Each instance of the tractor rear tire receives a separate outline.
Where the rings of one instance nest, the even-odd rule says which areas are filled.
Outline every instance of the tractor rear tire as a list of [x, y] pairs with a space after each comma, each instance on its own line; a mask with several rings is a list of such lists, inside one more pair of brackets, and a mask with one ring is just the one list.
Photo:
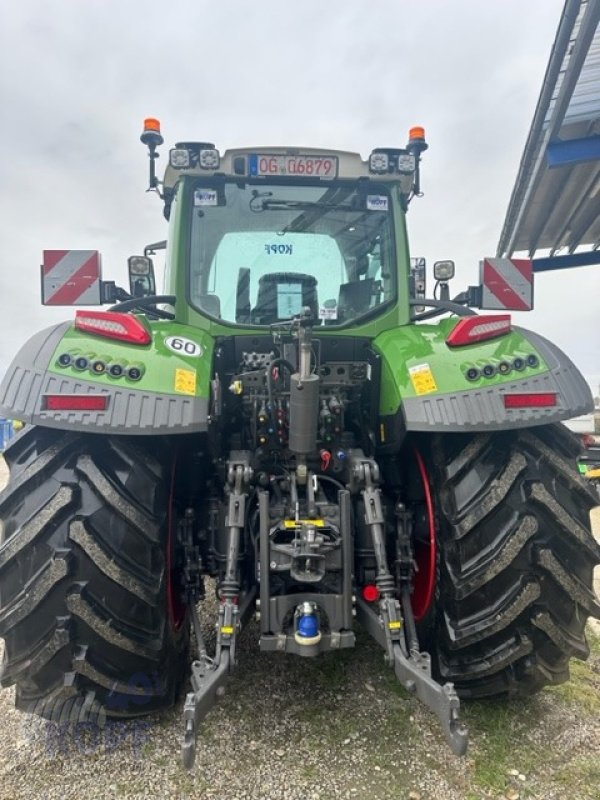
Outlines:
[[438, 679], [453, 682], [460, 696], [474, 698], [500, 694], [529, 695], [548, 685], [557, 684], [569, 679], [569, 658], [585, 659], [590, 654], [584, 631], [588, 616], [600, 617], [600, 606], [593, 590], [593, 569], [600, 561], [600, 547], [591, 533], [589, 512], [597, 500], [576, 471], [577, 441], [564, 426], [557, 424], [523, 430], [469, 436], [449, 435], [435, 437], [433, 450], [434, 476], [438, 489], [437, 505], [439, 568], [435, 613], [435, 643], [431, 648]]
[[[168, 548], [172, 547], [170, 503], [171, 479], [167, 457], [163, 464], [138, 437], [85, 436], [31, 426], [14, 441], [4, 454], [10, 470], [9, 484], [0, 495], [0, 634], [6, 642], [0, 680], [2, 686], [16, 685], [16, 708], [62, 722], [100, 717], [134, 717], [173, 705], [186, 668], [189, 631], [186, 618], [175, 619], [170, 585]], [[153, 439], [153, 453], [159, 448]]]

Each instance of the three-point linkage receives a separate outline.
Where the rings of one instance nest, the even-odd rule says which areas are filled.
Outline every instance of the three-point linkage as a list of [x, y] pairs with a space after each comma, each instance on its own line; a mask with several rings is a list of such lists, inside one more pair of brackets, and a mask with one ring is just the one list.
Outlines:
[[244, 527], [248, 489], [252, 476], [248, 452], [232, 452], [228, 467], [227, 489], [228, 495], [228, 512], [226, 520], [228, 531], [227, 559], [225, 576], [221, 583], [220, 602], [216, 627], [216, 646], [214, 659], [208, 656], [195, 605], [192, 601], [189, 607], [197, 644], [197, 658], [191, 665], [191, 677], [192, 691], [187, 694], [184, 706], [184, 734], [182, 748], [183, 765], [188, 769], [192, 767], [195, 759], [198, 724], [213, 706], [218, 696], [224, 693], [224, 685], [236, 658], [236, 639], [242, 622], [250, 611], [255, 592], [241, 594], [237, 571], [241, 535]]
[[401, 589], [402, 604], [397, 600], [395, 582], [388, 566], [384, 534], [384, 519], [380, 488], [378, 487], [379, 471], [376, 463], [363, 455], [362, 451], [356, 450], [351, 453], [352, 481], [354, 490], [361, 492], [364, 503], [366, 524], [371, 533], [377, 566], [376, 586], [380, 593], [379, 612], [375, 611], [363, 598], [357, 597], [357, 618], [386, 651], [386, 660], [393, 666], [397, 678], [407, 691], [414, 694], [435, 713], [442, 725], [447, 740], [454, 754], [462, 755], [466, 752], [468, 740], [467, 730], [459, 719], [460, 701], [452, 683], [439, 684], [432, 678], [429, 654], [419, 650], [418, 642], [410, 598], [410, 573], [405, 575]]

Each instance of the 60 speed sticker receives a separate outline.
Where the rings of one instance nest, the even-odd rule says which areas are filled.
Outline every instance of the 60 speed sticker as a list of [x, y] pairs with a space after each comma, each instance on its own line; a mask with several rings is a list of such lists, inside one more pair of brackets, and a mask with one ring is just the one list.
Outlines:
[[195, 357], [201, 356], [204, 352], [202, 347], [192, 340], [178, 336], [170, 336], [165, 339], [165, 345], [170, 349], [178, 354]]

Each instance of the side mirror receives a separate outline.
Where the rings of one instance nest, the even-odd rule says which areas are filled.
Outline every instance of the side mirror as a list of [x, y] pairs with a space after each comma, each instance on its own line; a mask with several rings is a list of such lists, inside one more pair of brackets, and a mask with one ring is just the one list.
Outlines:
[[[410, 262], [410, 289], [411, 297], [416, 300], [423, 299], [426, 297], [426, 259], [423, 257], [411, 257]], [[425, 310], [425, 306], [418, 306], [414, 308], [419, 313]]]
[[151, 258], [144, 256], [132, 256], [128, 258], [128, 273], [131, 296], [135, 298], [156, 295], [156, 285], [153, 264]]

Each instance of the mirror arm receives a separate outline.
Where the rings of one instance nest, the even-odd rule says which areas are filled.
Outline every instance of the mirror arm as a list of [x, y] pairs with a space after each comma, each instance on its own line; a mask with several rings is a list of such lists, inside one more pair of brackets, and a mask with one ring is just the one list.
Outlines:
[[482, 285], [476, 285], [474, 286], [468, 286], [466, 294], [466, 300], [467, 304], [471, 307], [480, 308], [482, 307]]
[[101, 304], [111, 304], [131, 299], [132, 295], [122, 288], [117, 286], [114, 281], [101, 281]]

